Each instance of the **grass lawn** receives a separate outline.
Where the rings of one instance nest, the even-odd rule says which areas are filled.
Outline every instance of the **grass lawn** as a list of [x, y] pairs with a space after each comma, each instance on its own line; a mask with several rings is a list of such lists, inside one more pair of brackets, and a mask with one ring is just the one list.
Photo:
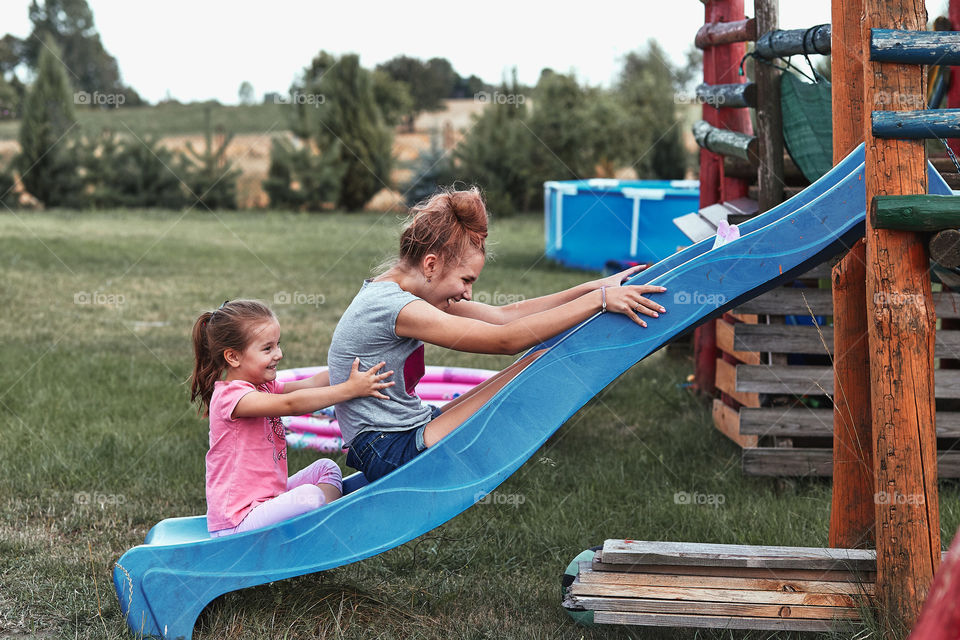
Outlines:
[[[284, 367], [323, 364], [335, 322], [371, 268], [393, 252], [399, 227], [395, 216], [145, 211], [55, 212], [0, 214], [0, 355], [0, 428], [5, 444], [0, 450], [0, 637], [129, 638], [111, 583], [112, 563], [162, 518], [203, 513], [206, 426], [188, 403], [185, 382], [191, 369], [190, 329], [197, 313], [234, 297], [257, 297], [274, 306], [283, 331]], [[582, 550], [610, 538], [825, 546], [831, 485], [823, 480], [780, 481], [742, 476], [738, 448], [712, 429], [709, 410], [681, 387], [692, 363], [660, 352], [633, 368], [578, 413], [497, 491], [513, 499], [480, 504], [422, 538], [354, 565], [223, 596], [203, 612], [193, 637], [207, 639], [272, 638], [787, 638], [792, 634], [668, 631], [623, 627], [585, 629], [572, 623], [559, 605], [559, 577], [569, 561]], [[575, 284], [591, 276], [553, 266], [543, 259], [542, 221], [537, 216], [496, 221], [490, 230], [495, 255], [475, 287], [477, 297], [535, 296]], [[500, 369], [512, 359], [427, 348], [427, 363]], [[941, 495], [944, 545], [960, 523], [957, 484], [944, 483]], [[723, 505], [675, 504], [675, 492], [723, 495]], [[290, 471], [304, 467], [316, 453], [290, 451]], [[273, 304], [288, 298], [305, 304]]]

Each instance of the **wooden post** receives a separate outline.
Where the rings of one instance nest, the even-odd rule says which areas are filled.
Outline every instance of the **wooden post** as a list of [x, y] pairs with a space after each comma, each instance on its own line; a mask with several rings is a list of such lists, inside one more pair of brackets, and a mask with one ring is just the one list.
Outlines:
[[[783, 201], [783, 143], [782, 118], [780, 100], [780, 70], [770, 65], [759, 63], [754, 66], [759, 102], [756, 112], [759, 144], [758, 183], [758, 210], [763, 213]], [[777, 29], [779, 24], [778, 9], [779, 0], [754, 0], [754, 9], [758, 34], [764, 34]]]
[[[726, 200], [747, 196], [748, 183], [742, 179], [725, 176], [723, 170], [723, 157], [701, 148], [700, 155], [700, 208]], [[738, 75], [739, 62], [746, 53], [746, 45], [742, 42], [706, 47], [703, 54], [704, 83], [711, 85], [745, 82], [746, 78]], [[713, 395], [717, 355], [715, 321], [711, 320], [703, 325], [694, 332], [695, 379], [697, 388], [700, 392]], [[714, 127], [751, 134], [752, 129], [747, 111], [743, 109], [719, 109], [704, 103], [702, 107], [702, 118]], [[745, 19], [744, 0], [705, 0], [705, 24], [724, 22], [737, 22]]]
[[[866, 221], [867, 297], [874, 454], [877, 566], [877, 595], [884, 625], [895, 634], [901, 625], [908, 629], [916, 619], [940, 560], [939, 510], [938, 506], [934, 387], [934, 314], [929, 271], [929, 255], [925, 238], [916, 232], [875, 229]], [[864, 101], [878, 108], [901, 108], [904, 100], [887, 100], [892, 95], [923, 96], [926, 87], [923, 67], [869, 61], [869, 35], [872, 28], [926, 29], [925, 5], [914, 0], [866, 0], [863, 25]], [[874, 138], [870, 118], [865, 116], [866, 164], [865, 178], [867, 203], [876, 195], [927, 193], [926, 155], [923, 141]]]
[[[872, 548], [874, 543], [873, 468], [868, 340], [867, 336], [865, 243], [860, 240], [834, 268], [832, 274], [832, 293], [834, 312], [834, 384], [833, 477], [829, 541], [830, 546], [844, 548]], [[835, 164], [848, 155], [863, 139], [864, 103], [861, 20], [864, 0], [833, 0], [832, 6], [832, 68], [833, 158]]]

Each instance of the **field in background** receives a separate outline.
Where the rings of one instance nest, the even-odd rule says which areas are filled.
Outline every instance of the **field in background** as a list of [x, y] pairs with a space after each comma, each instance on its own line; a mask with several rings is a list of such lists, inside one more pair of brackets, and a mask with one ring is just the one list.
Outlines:
[[[395, 246], [398, 229], [395, 215], [134, 211], [74, 212], [0, 213], [0, 296], [9, 303], [0, 307], [0, 435], [7, 444], [0, 454], [0, 576], [0, 637], [128, 639], [111, 583], [112, 563], [162, 518], [203, 513], [206, 426], [187, 402], [191, 322], [200, 311], [241, 296], [262, 298], [276, 309], [283, 332], [284, 368], [324, 363], [334, 324], [366, 275]], [[577, 627], [560, 608], [560, 574], [575, 554], [608, 538], [825, 546], [831, 486], [824, 480], [792, 481], [742, 477], [738, 449], [712, 427], [709, 410], [682, 387], [692, 363], [660, 352], [626, 373], [573, 417], [485, 503], [478, 504], [437, 530], [401, 547], [354, 565], [223, 596], [204, 612], [194, 637], [202, 640], [254, 638], [694, 638], [694, 632]], [[499, 220], [490, 228], [493, 254], [474, 290], [491, 300], [536, 296], [578, 283], [592, 276], [552, 266], [543, 259], [542, 222], [534, 216]], [[511, 358], [465, 354], [429, 347], [427, 363], [502, 369]], [[940, 485], [944, 545], [960, 523], [960, 492], [954, 482]], [[701, 632], [696, 638], [785, 639], [790, 634]], [[689, 504], [675, 498], [678, 491], [713, 496], [709, 504]], [[303, 468], [316, 454], [291, 450], [290, 469]]]

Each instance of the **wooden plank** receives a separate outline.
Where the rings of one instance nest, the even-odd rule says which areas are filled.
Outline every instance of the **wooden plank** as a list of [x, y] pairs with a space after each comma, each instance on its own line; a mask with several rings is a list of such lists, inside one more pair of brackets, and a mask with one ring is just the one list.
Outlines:
[[[759, 396], [757, 393], [742, 392], [737, 390], [736, 379], [737, 374], [735, 365], [726, 362], [718, 357], [716, 364], [715, 384], [716, 388], [726, 393], [739, 403], [748, 407], [760, 407]], [[762, 365], [752, 365], [755, 366], [764, 366]]]
[[602, 562], [602, 551], [598, 551], [591, 565], [592, 570], [598, 572], [636, 573], [659, 574], [679, 576], [758, 578], [766, 579], [828, 581], [834, 582], [871, 584], [875, 579], [875, 573], [871, 571], [862, 571], [856, 572], [837, 570], [751, 568], [747, 567], [725, 567], [682, 565], [620, 564], [610, 564]]
[[694, 603], [661, 599], [633, 599], [629, 598], [584, 596], [572, 595], [569, 600], [570, 607], [596, 611], [623, 611], [651, 613], [687, 614], [693, 612], [702, 615], [771, 618], [798, 620], [831, 620], [839, 618], [857, 621], [860, 617], [858, 608], [849, 607], [792, 605], [712, 602], [698, 602]]
[[612, 584], [681, 587], [695, 587], [719, 589], [734, 589], [843, 594], [858, 596], [872, 594], [874, 585], [870, 583], [824, 581], [818, 580], [785, 580], [771, 576], [760, 578], [751, 577], [670, 575], [651, 573], [600, 571], [592, 571], [592, 562], [581, 562], [578, 577], [581, 583]]
[[744, 436], [739, 433], [739, 415], [737, 410], [727, 405], [721, 399], [714, 399], [712, 402], [712, 412], [714, 424], [718, 431], [719, 431], [741, 447], [756, 447], [760, 441], [757, 435]]
[[854, 607], [857, 603], [855, 598], [847, 594], [836, 594], [768, 591], [760, 590], [729, 590], [692, 587], [675, 587], [615, 584], [585, 583], [576, 580], [569, 588], [569, 594], [577, 596], [601, 596], [625, 598], [647, 598], [701, 603], [713, 601], [747, 604], [768, 604], [796, 606]]
[[789, 620], [762, 618], [718, 616], [677, 615], [628, 612], [596, 611], [593, 621], [597, 624], [615, 624], [645, 626], [695, 628], [765, 630], [802, 631], [829, 631], [839, 628], [839, 623], [835, 621], [805, 620]]
[[[824, 448], [790, 448], [759, 447], [742, 450], [742, 471], [746, 475], [788, 477], [821, 476], [825, 477], [833, 475], [832, 450]], [[960, 478], [960, 451], [940, 450], [937, 455], [938, 478]]]
[[[815, 315], [831, 316], [833, 309], [831, 291], [822, 289], [780, 287], [776, 288], [738, 306], [734, 311], [738, 313], [774, 315], [798, 315], [809, 316], [811, 312]], [[943, 291], [932, 294], [937, 318], [960, 318], [960, 293]]]
[[898, 29], [875, 28], [870, 30], [870, 60], [876, 62], [889, 62], [903, 64], [926, 65], [960, 65], [960, 32], [952, 31], [918, 31]]
[[[739, 393], [771, 393], [801, 395], [833, 395], [833, 380], [832, 367], [826, 366], [787, 365], [737, 365], [735, 369], [735, 390]], [[939, 369], [935, 373], [935, 397], [942, 399], [960, 399], [960, 370]]]
[[735, 21], [723, 22], [715, 22], [704, 24], [698, 31], [695, 37], [695, 47], [704, 49], [718, 45], [738, 42], [753, 41], [757, 38], [756, 22], [753, 18]]
[[[785, 437], [831, 437], [834, 424], [833, 409], [815, 409], [799, 406], [795, 407], [743, 408], [739, 410], [739, 434], [744, 435], [776, 436]], [[960, 412], [940, 410], [936, 415], [937, 438], [960, 438]]]
[[720, 222], [727, 222], [731, 209], [721, 203], [717, 203], [703, 208], [699, 210], [699, 215], [715, 229], [720, 226]]
[[858, 570], [873, 571], [875, 553], [869, 550], [808, 547], [771, 546], [678, 542], [622, 540], [608, 539], [603, 544], [603, 560], [605, 564], [667, 564], [709, 566], [785, 569]]
[[939, 232], [933, 235], [929, 242], [929, 248], [932, 260], [943, 267], [950, 268], [955, 268], [960, 266], [960, 230], [954, 229], [939, 231]]
[[[717, 345], [719, 349], [731, 355], [746, 364], [761, 364], [761, 357], [757, 350], [752, 350], [740, 349], [735, 347], [735, 325], [721, 318], [717, 320]], [[750, 326], [762, 326], [760, 325], [747, 325]]]
[[672, 219], [673, 224], [679, 228], [682, 233], [694, 243], [710, 238], [716, 235], [717, 231], [715, 227], [697, 213], [693, 212]]
[[[829, 326], [791, 325], [738, 324], [732, 326], [732, 349], [738, 352], [766, 352], [823, 355], [833, 353], [834, 328]], [[960, 358], [960, 330], [941, 330], [935, 334], [935, 358]], [[743, 361], [748, 364], [760, 364], [752, 362]], [[720, 342], [718, 325], [718, 346]]]

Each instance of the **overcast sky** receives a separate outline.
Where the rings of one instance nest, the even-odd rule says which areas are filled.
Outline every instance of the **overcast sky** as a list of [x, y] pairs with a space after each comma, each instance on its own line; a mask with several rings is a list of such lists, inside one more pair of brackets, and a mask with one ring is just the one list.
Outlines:
[[[88, 0], [105, 48], [118, 60], [123, 79], [151, 103], [170, 95], [181, 101], [216, 99], [229, 105], [237, 102], [240, 83], [252, 82], [258, 99], [267, 91], [286, 92], [296, 75], [321, 48], [337, 54], [359, 52], [363, 66], [371, 67], [400, 54], [426, 59], [436, 56], [448, 58], [457, 72], [496, 84], [510, 68], [516, 65], [521, 83], [534, 85], [543, 67], [576, 72], [581, 81], [607, 86], [615, 78], [625, 54], [642, 46], [650, 38], [656, 38], [676, 64], [681, 62], [703, 20], [703, 5], [695, 0], [620, 2], [596, 0], [549, 9], [552, 3], [491, 0], [469, 4], [449, 1], [351, 2], [220, 0], [167, 0], [151, 3], [111, 0]], [[830, 0], [783, 0], [780, 4], [780, 28], [803, 28], [830, 21]], [[29, 35], [28, 0], [1, 0], [0, 23], [4, 31], [22, 37]], [[946, 13], [947, 0], [925, 0], [931, 18]], [[752, 2], [746, 0], [747, 14], [752, 16]]]

